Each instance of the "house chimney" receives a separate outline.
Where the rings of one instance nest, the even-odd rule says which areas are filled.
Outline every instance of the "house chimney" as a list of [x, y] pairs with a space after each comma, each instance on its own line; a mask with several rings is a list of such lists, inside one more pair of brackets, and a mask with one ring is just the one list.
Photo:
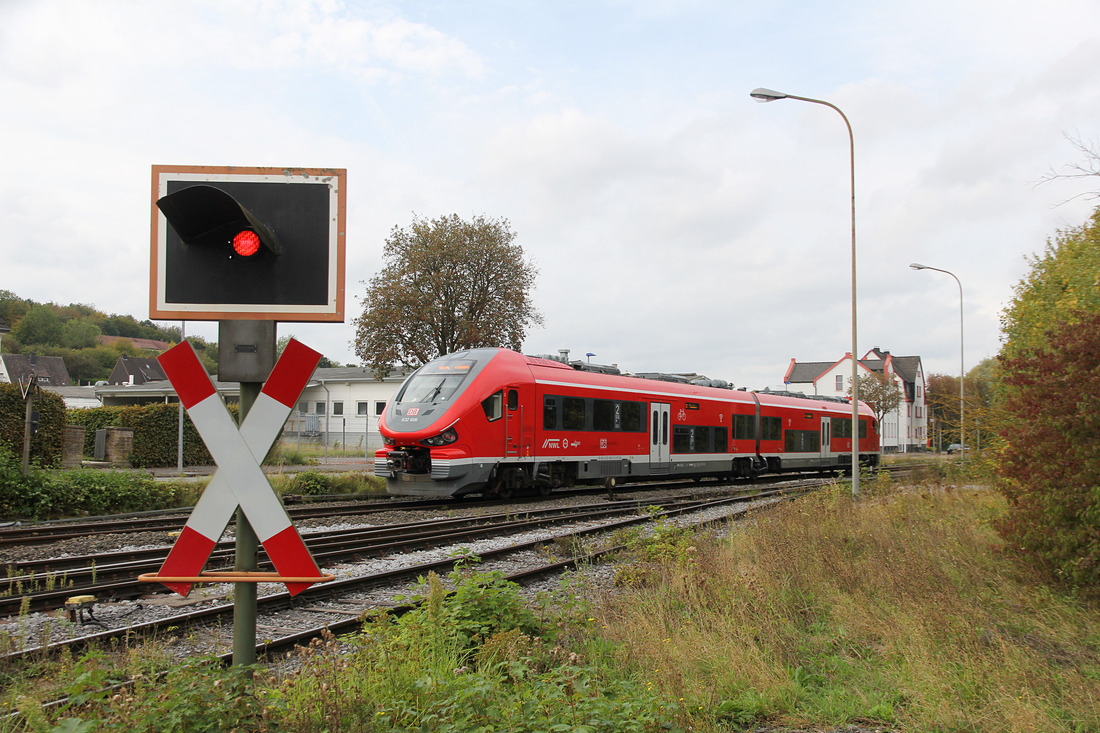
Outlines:
[[568, 363], [569, 358], [570, 350], [566, 349], [559, 349], [559, 359], [563, 362]]

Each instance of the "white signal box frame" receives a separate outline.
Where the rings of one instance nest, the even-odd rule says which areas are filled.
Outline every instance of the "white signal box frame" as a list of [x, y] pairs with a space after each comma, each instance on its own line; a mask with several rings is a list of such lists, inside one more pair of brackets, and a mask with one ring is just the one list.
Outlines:
[[[345, 284], [346, 176], [346, 169], [328, 168], [301, 168], [152, 165], [150, 292], [150, 318], [160, 320], [267, 320], [287, 322], [344, 322]], [[285, 304], [196, 303], [170, 302], [166, 296], [166, 268], [169, 224], [155, 202], [169, 193], [169, 185], [179, 182], [217, 186], [221, 183], [327, 184], [329, 190], [327, 260], [327, 304]]]

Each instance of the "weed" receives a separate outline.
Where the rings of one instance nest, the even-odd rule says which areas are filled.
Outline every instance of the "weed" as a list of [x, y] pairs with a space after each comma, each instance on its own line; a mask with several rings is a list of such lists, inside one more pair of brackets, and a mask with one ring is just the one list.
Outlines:
[[[554, 632], [519, 610], [523, 605], [515, 587], [493, 574], [467, 572], [451, 574], [458, 587], [448, 596], [439, 577], [428, 575], [421, 606], [397, 620], [377, 614], [368, 619], [361, 635], [347, 642], [344, 654], [327, 647], [304, 662], [301, 674], [292, 675], [265, 693], [270, 712], [281, 730], [426, 730], [452, 732], [476, 730], [598, 730], [635, 732], [669, 730], [671, 721], [654, 695], [629, 678], [616, 674], [614, 667], [584, 664], [578, 656], [546, 641]], [[480, 620], [470, 624], [475, 612]]]

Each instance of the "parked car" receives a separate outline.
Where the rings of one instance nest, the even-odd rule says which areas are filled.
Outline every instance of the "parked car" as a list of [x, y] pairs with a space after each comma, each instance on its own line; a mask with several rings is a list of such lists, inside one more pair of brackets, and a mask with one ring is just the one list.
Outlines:
[[947, 449], [947, 453], [950, 455], [963, 452], [969, 450], [969, 447], [958, 443], [950, 444]]

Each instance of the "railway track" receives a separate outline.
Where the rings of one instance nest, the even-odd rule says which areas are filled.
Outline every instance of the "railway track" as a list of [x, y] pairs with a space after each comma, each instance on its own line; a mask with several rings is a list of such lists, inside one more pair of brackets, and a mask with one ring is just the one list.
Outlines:
[[[616, 515], [637, 514], [640, 504], [654, 501], [626, 501], [546, 509], [513, 506], [509, 511], [473, 517], [420, 521], [404, 524], [304, 531], [302, 536], [321, 565], [330, 566], [414, 550], [472, 541], [504, 533], [585, 521], [595, 521]], [[165, 546], [112, 552], [109, 556], [91, 555], [7, 563], [8, 586], [0, 585], [0, 615], [13, 616], [59, 609], [73, 596], [93, 595], [97, 603], [149, 597], [166, 591], [161, 586], [139, 583], [136, 579], [139, 574], [156, 572], [170, 549]], [[437, 507], [441, 506], [470, 508], [495, 502], [385, 502], [386, 509]], [[232, 562], [232, 541], [223, 541], [217, 548], [208, 565], [209, 569], [227, 568]], [[342, 519], [362, 513], [350, 511], [345, 507], [309, 507], [311, 517], [327, 517], [336, 512]], [[683, 502], [687, 507], [699, 500], [681, 496], [659, 500], [670, 510]], [[340, 584], [329, 583], [314, 589], [344, 587]], [[755, 489], [750, 496], [767, 495], [772, 492], [757, 493]], [[907, 465], [900, 470], [911, 470], [920, 466]], [[380, 510], [376, 507], [368, 506], [368, 513]], [[743, 495], [733, 501], [746, 500]]]
[[[183, 527], [183, 515], [120, 519], [112, 518], [82, 523], [66, 522], [56, 525], [9, 529], [0, 533], [0, 542], [18, 547], [76, 538], [85, 539], [99, 535], [124, 535], [130, 532], [164, 532], [163, 539], [153, 541], [159, 546], [119, 549], [107, 554], [72, 554], [45, 559], [11, 560], [3, 563], [7, 582], [0, 581], [0, 616], [59, 608], [67, 597], [82, 593], [94, 593], [99, 597], [119, 599], [134, 598], [150, 592], [134, 580], [137, 575], [154, 572], [163, 563], [173, 539], [169, 533]], [[425, 544], [433, 541], [429, 533], [437, 526], [463, 527], [500, 522], [500, 517], [491, 514], [480, 518], [445, 520], [429, 525], [417, 521], [417, 529], [399, 525], [350, 529], [303, 530], [303, 537], [318, 561], [338, 562], [396, 548], [399, 541], [412, 542], [421, 534], [426, 534]], [[473, 509], [497, 506], [500, 500], [458, 502], [450, 499], [423, 501], [385, 501], [366, 504], [334, 504], [290, 508], [295, 521], [362, 518], [383, 512], [462, 508]], [[227, 538], [218, 544], [209, 564], [209, 569], [222, 569], [232, 563], [233, 541]], [[621, 491], [684, 487], [687, 482], [680, 481], [669, 484], [641, 484], [625, 487]], [[555, 511], [526, 508], [521, 509], [528, 515], [553, 516]], [[606, 493], [603, 489], [586, 488], [572, 492], [574, 496]], [[915, 470], [920, 465], [907, 465], [893, 470]], [[266, 556], [261, 553], [261, 565], [267, 570]]]
[[[420, 521], [403, 524], [306, 531], [301, 534], [314, 557], [322, 566], [437, 546], [444, 543], [465, 542], [503, 533], [609, 517], [638, 512], [639, 504], [625, 501], [546, 509], [527, 509], [469, 517]], [[66, 599], [75, 595], [91, 594], [104, 601], [136, 598], [155, 593], [168, 593], [166, 588], [136, 581], [139, 574], [156, 572], [168, 554], [169, 546], [147, 549], [123, 550], [107, 555], [92, 555], [8, 563], [6, 588], [10, 595], [0, 598], [0, 615], [54, 610], [63, 607]], [[207, 565], [210, 570], [229, 569], [233, 563], [234, 541], [222, 540]], [[261, 570], [272, 569], [265, 554], [261, 552]], [[690, 500], [678, 497], [674, 502]]]
[[[364, 588], [379, 587], [382, 595], [393, 597], [393, 583], [407, 582], [432, 570], [443, 574], [454, 567], [456, 559], [448, 558], [340, 580], [312, 588], [293, 600], [287, 593], [276, 593], [260, 599], [262, 616], [256, 627], [264, 639], [257, 647], [257, 658], [265, 659], [327, 635], [353, 632], [361, 628], [363, 615], [372, 609], [387, 608], [392, 613], [400, 613], [410, 607], [395, 606], [385, 601], [365, 601], [355, 596]], [[754, 495], [690, 500], [682, 497], [679, 505], [673, 506], [671, 501], [627, 502], [634, 507], [635, 517], [625, 516], [596, 528], [580, 528], [558, 536], [552, 540], [543, 539], [513, 543], [490, 551], [479, 550], [478, 554], [491, 564], [495, 558], [520, 555], [551, 543], [576, 540], [589, 533], [608, 533], [619, 527], [648, 522], [657, 517], [668, 517], [702, 511], [708, 506], [740, 504], [744, 512], [756, 501], [778, 501], [805, 493], [821, 482], [800, 482]], [[112, 645], [123, 639], [134, 640], [167, 634], [170, 630], [222, 625], [232, 616], [232, 604], [220, 603], [206, 608], [174, 615], [148, 622], [128, 624], [126, 628], [106, 629], [35, 647], [30, 645], [4, 656], [9, 665], [29, 656], [47, 654], [65, 649], [75, 652], [91, 644]], [[578, 565], [594, 565], [625, 548], [612, 545], [598, 551], [553, 562], [527, 563], [523, 569], [505, 573], [508, 579], [523, 586]], [[669, 505], [656, 514], [637, 515], [637, 507], [643, 504], [665, 503]], [[731, 519], [732, 513], [718, 518], [693, 518], [688, 523], [697, 526]], [[897, 472], [917, 471], [924, 465], [911, 464], [887, 469]], [[232, 653], [219, 654], [222, 663], [230, 664]], [[294, 618], [288, 622], [278, 614], [292, 610]]]
[[[188, 508], [175, 511], [163, 511], [97, 518], [56, 520], [31, 523], [17, 523], [0, 529], [0, 548], [36, 545], [100, 535], [145, 532], [171, 532], [181, 530], [189, 514]], [[388, 498], [349, 502], [338, 496], [331, 496], [331, 503], [287, 505], [287, 510], [294, 521], [335, 516], [363, 516], [390, 511], [420, 510], [438, 508], [472, 508], [514, 503], [526, 499], [537, 501], [545, 498], [533, 496], [507, 500], [458, 498], [430, 500], [403, 500]], [[616, 493], [626, 493], [689, 485], [691, 480], [679, 480], [672, 482], [621, 484], [615, 488]], [[568, 489], [557, 489], [550, 498], [562, 498], [606, 494], [606, 489], [592, 486], [581, 486]], [[904, 472], [923, 468], [926, 464], [906, 464], [879, 469], [892, 472]], [[758, 481], [754, 485], [765, 486], [785, 479], [777, 477]], [[798, 475], [792, 473], [791, 478], [798, 479]]]
[[[550, 510], [528, 517], [498, 516], [499, 521], [477, 527], [441, 526], [434, 538], [423, 532], [417, 539], [390, 541], [390, 551], [417, 543], [457, 546], [485, 537], [507, 533], [520, 538], [490, 550], [475, 550], [483, 561], [499, 561], [518, 554], [528, 554], [523, 571], [509, 572], [517, 579], [538, 577], [561, 570], [582, 560], [574, 558], [556, 562], [534, 562], [531, 558], [548, 544], [577, 543], [581, 538], [651, 521], [654, 516], [670, 517], [736, 505], [744, 507], [759, 502], [800, 494], [812, 487], [802, 485], [733, 496], [700, 498], [684, 497], [663, 501], [660, 513], [643, 512], [638, 502], [618, 502], [568, 508], [565, 518], [560, 510]], [[357, 625], [363, 613], [373, 607], [388, 606], [395, 592], [428, 572], [447, 573], [460, 558], [451, 556], [426, 562], [402, 563], [381, 570], [347, 577], [312, 587], [294, 598], [282, 591], [261, 596], [258, 629], [268, 638], [263, 646], [267, 652], [281, 649], [325, 628], [332, 630]], [[213, 603], [205, 607], [167, 615], [147, 621], [136, 621], [129, 613], [119, 612], [121, 622], [115, 627], [87, 633], [88, 626], [69, 625], [80, 635], [48, 643], [32, 643], [29, 632], [21, 647], [5, 657], [10, 663], [26, 656], [68, 648], [76, 651], [90, 644], [111, 644], [122, 638], [181, 636], [180, 630], [215, 626], [224, 628], [231, 623], [232, 603]], [[530, 538], [530, 534], [556, 522], [569, 522], [568, 528]], [[292, 609], [295, 621], [291, 629], [279, 614]], [[94, 618], [95, 623], [110, 626], [114, 621], [105, 614]], [[362, 594], [378, 588], [372, 600], [363, 600]], [[592, 561], [612, 550], [605, 550], [584, 560]], [[301, 621], [315, 616], [315, 624]]]

